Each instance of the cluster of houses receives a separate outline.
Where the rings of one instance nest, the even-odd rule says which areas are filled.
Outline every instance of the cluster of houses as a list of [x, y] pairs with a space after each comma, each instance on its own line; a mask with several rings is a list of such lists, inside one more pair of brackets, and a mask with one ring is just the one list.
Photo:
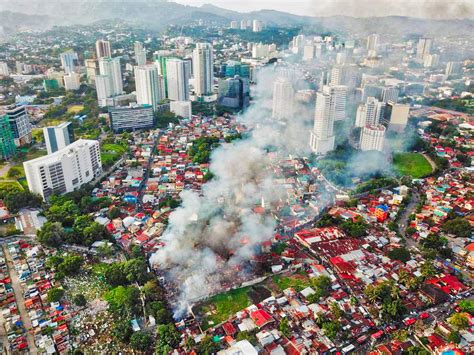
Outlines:
[[24, 306], [28, 318], [30, 322], [35, 344], [38, 350], [44, 353], [52, 354], [57, 353], [64, 353], [71, 349], [71, 340], [67, 322], [73, 317], [66, 303], [54, 302], [49, 302], [47, 298], [48, 290], [55, 286], [54, 274], [47, 270], [45, 266], [48, 251], [37, 245], [32, 245], [23, 241], [16, 241], [8, 243], [7, 247], [12, 258], [15, 270], [18, 276], [23, 294]]

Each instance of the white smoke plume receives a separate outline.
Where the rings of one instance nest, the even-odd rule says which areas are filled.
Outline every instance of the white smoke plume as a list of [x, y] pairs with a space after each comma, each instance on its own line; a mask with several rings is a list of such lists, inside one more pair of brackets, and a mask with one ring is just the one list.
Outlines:
[[271, 120], [272, 83], [281, 73], [278, 69], [266, 68], [260, 71], [258, 83], [252, 93], [255, 102], [240, 119], [252, 129], [247, 138], [223, 145], [212, 152], [210, 169], [214, 175], [213, 179], [204, 185], [200, 194], [186, 190], [181, 193], [182, 204], [169, 216], [169, 224], [162, 237], [165, 246], [154, 254], [150, 260], [155, 267], [166, 270], [170, 281], [180, 283], [176, 302], [175, 317], [181, 317], [192, 302], [222, 289], [222, 283], [231, 281], [229, 277], [236, 279], [241, 271], [240, 267], [250, 260], [258, 251], [261, 243], [273, 238], [276, 223], [273, 217], [254, 213], [252, 209], [261, 204], [262, 198], [269, 209], [284, 198], [284, 189], [274, 181], [271, 158], [267, 150], [271, 147], [279, 153], [302, 152], [308, 148], [307, 130], [302, 116], [282, 124]]

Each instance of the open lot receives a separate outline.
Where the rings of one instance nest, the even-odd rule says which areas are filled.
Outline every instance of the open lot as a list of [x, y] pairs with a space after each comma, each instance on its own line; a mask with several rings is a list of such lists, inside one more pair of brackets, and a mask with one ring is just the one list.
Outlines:
[[67, 113], [71, 113], [76, 114], [80, 112], [84, 109], [84, 106], [82, 105], [73, 105], [68, 107]]
[[432, 168], [430, 164], [422, 154], [418, 153], [398, 153], [394, 154], [393, 161], [394, 167], [397, 172], [401, 175], [410, 176], [414, 178], [420, 178], [429, 174], [432, 173]]

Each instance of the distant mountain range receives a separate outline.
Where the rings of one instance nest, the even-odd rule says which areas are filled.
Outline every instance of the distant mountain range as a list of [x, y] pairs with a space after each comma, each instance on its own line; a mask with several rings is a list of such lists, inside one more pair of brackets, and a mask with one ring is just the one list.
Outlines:
[[263, 10], [246, 13], [223, 9], [212, 5], [204, 5], [200, 7], [187, 6], [164, 0], [9, 0], [0, 2], [0, 23], [6, 34], [25, 29], [44, 29], [57, 25], [61, 26], [79, 24], [89, 24], [105, 20], [121, 20], [147, 28], [159, 30], [166, 28], [169, 24], [186, 24], [200, 19], [209, 22], [219, 24], [227, 24], [232, 20], [253, 19], [261, 20], [269, 26], [296, 26], [313, 27], [341, 33], [355, 33], [362, 34], [374, 32], [400, 34], [441, 34], [445, 35], [474, 33], [474, 20], [431, 20], [396, 16], [368, 18], [356, 18], [340, 16], [324, 17], [301, 16], [272, 10]]

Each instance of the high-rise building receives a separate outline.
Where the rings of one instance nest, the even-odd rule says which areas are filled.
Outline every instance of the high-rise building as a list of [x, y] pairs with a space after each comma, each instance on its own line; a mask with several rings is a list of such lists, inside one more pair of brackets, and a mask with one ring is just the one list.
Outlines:
[[241, 110], [246, 108], [249, 104], [249, 78], [243, 78], [236, 76], [233, 78], [223, 79], [219, 80], [218, 100], [218, 104], [223, 106]]
[[360, 139], [360, 150], [365, 151], [378, 151], [382, 152], [384, 145], [384, 140], [386, 128], [380, 124], [375, 125], [367, 125], [362, 129]]
[[110, 57], [112, 56], [111, 45], [109, 41], [103, 40], [97, 40], [96, 43], [96, 53], [97, 59], [100, 59], [106, 57]]
[[70, 91], [79, 90], [81, 84], [80, 81], [80, 74], [74, 72], [70, 72], [69, 74], [64, 75], [63, 79], [64, 83], [64, 86], [67, 91]]
[[119, 57], [115, 58], [102, 58], [99, 62], [99, 70], [101, 75], [105, 75], [109, 77], [109, 79], [112, 95], [119, 95], [123, 93], [123, 85], [121, 67], [120, 58]]
[[10, 124], [8, 115], [1, 115], [0, 118], [0, 159], [8, 159], [13, 156], [16, 152], [16, 147], [12, 130]]
[[170, 104], [170, 111], [174, 113], [175, 115], [188, 119], [191, 117], [192, 113], [192, 105], [191, 101], [171, 101]]
[[146, 65], [142, 66], [137, 66], [134, 68], [135, 76], [136, 91], [137, 103], [140, 105], [151, 105], [155, 111], [160, 102], [165, 99], [165, 89], [163, 77], [159, 75], [157, 66], [153, 65]]
[[237, 76], [249, 78], [250, 74], [250, 66], [247, 64], [242, 63], [238, 61], [234, 61], [230, 60], [225, 63], [223, 63], [220, 67], [220, 71], [219, 75], [223, 77], [228, 77], [232, 78], [237, 75]]
[[252, 31], [255, 32], [261, 32], [263, 29], [263, 23], [261, 21], [257, 20], [253, 20], [252, 27]]
[[383, 87], [381, 86], [369, 84], [365, 84], [363, 87], [362, 92], [362, 99], [361, 97], [362, 102], [366, 102], [369, 97], [374, 97], [379, 100], [382, 100], [382, 97]]
[[166, 75], [168, 90], [168, 99], [176, 101], [189, 101], [189, 69], [184, 60], [176, 58], [171, 58], [166, 61]]
[[60, 54], [61, 65], [65, 73], [67, 74], [71, 73], [75, 71], [75, 61], [77, 61], [78, 57], [77, 53], [71, 50]]
[[312, 45], [305, 45], [303, 48], [303, 60], [305, 60], [309, 61], [314, 59], [315, 57], [315, 47]]
[[419, 61], [423, 62], [426, 56], [430, 54], [431, 53], [431, 49], [433, 42], [433, 40], [429, 38], [420, 38], [418, 43], [417, 46], [416, 57]]
[[64, 122], [57, 126], [51, 126], [43, 128], [43, 133], [48, 154], [51, 154], [55, 152], [64, 148], [70, 144], [74, 142], [74, 136], [73, 127], [71, 122]]
[[[460, 74], [461, 72], [462, 67], [462, 63], [460, 62], [455, 62], [451, 61], [446, 64], [445, 74], [447, 78], [450, 78]], [[0, 65], [1, 67], [1, 63]]]
[[402, 132], [405, 128], [407, 124], [409, 115], [409, 110], [410, 106], [407, 104], [397, 104], [390, 101], [387, 105], [386, 110], [385, 117], [388, 124], [388, 130], [391, 131]]
[[318, 155], [323, 155], [334, 149], [335, 142], [334, 129], [334, 116], [333, 112], [334, 104], [334, 96], [324, 92], [318, 92], [316, 95], [316, 103], [314, 124], [313, 129], [310, 134], [310, 147], [313, 152]]
[[437, 54], [429, 54], [425, 56], [423, 62], [423, 66], [426, 68], [430, 68], [437, 67], [439, 63], [439, 55]]
[[153, 107], [150, 105], [135, 105], [128, 107], [121, 107], [109, 108], [109, 116], [112, 130], [115, 132], [121, 132], [125, 130], [133, 130], [153, 128], [154, 124], [154, 120]]
[[367, 50], [370, 51], [374, 51], [377, 49], [378, 39], [378, 35], [376, 34], [372, 34], [368, 36], [367, 41]]
[[240, 25], [240, 29], [242, 30], [246, 30], [247, 28], [247, 21], [245, 20], [241, 20]]
[[335, 121], [345, 120], [346, 116], [346, 107], [348, 87], [344, 85], [337, 85], [333, 86], [323, 86], [322, 92], [331, 96], [331, 106], [330, 115], [332, 115], [332, 119]]
[[399, 89], [395, 87], [391, 86], [393, 87], [385, 87], [382, 89], [381, 96], [381, 100], [386, 103], [391, 102], [397, 103], [399, 94]]
[[4, 76], [8, 77], [10, 74], [8, 66], [6, 62], [0, 62], [0, 76]]
[[97, 75], [95, 79], [96, 85], [96, 89], [99, 107], [103, 107], [107, 106], [107, 99], [113, 96], [112, 94], [109, 77], [106, 75]]
[[234, 21], [236, 20], [230, 22], [230, 29], [238, 29], [239, 27], [238, 21]]
[[330, 76], [330, 85], [333, 86], [344, 85], [350, 88], [354, 88], [359, 86], [360, 77], [360, 73], [358, 71], [356, 66], [352, 65], [336, 65], [331, 69]]
[[15, 145], [18, 147], [31, 143], [32, 139], [32, 128], [27, 111], [25, 106], [15, 105], [11, 105], [6, 108], [5, 113], [8, 117], [10, 125], [14, 138]]
[[203, 96], [212, 94], [213, 90], [213, 50], [211, 44], [207, 43], [197, 43], [196, 47], [193, 52], [193, 64], [194, 84], [195, 92], [197, 96]]
[[376, 125], [383, 122], [384, 115], [384, 110], [386, 105], [385, 102], [381, 102], [377, 100], [377, 99], [373, 97], [368, 97], [367, 102], [359, 105], [357, 110], [355, 126], [358, 127], [363, 127], [367, 125]]
[[99, 68], [98, 61], [94, 59], [86, 59], [85, 62], [87, 79], [89, 84], [95, 84], [95, 79], [98, 74], [99, 76]]
[[134, 43], [134, 47], [135, 59], [137, 66], [141, 66], [146, 65], [146, 49], [144, 48], [142, 43], [138, 41], [137, 41]]
[[31, 192], [39, 194], [46, 200], [53, 194], [64, 194], [78, 189], [83, 185], [92, 181], [102, 173], [102, 168], [99, 142], [94, 140], [88, 140], [80, 139], [60, 150], [46, 156], [40, 157], [23, 163], [28, 186]]
[[274, 82], [273, 87], [272, 118], [279, 120], [284, 120], [291, 119], [294, 113], [294, 95], [295, 91], [291, 82], [288, 78], [280, 77]]

